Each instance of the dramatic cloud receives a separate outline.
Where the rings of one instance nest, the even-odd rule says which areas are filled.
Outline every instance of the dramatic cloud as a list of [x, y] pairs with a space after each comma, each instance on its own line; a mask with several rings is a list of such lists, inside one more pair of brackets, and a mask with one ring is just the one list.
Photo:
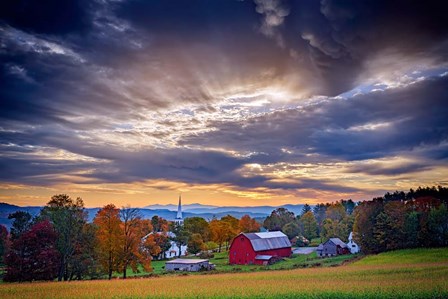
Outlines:
[[[415, 60], [426, 58], [434, 65], [442, 64], [446, 65], [446, 49], [448, 21], [442, 12], [448, 8], [443, 1], [427, 1], [423, 4], [415, 1], [394, 0], [390, 1], [348, 1], [324, 0], [322, 1], [302, 1], [292, 8], [301, 11], [302, 20], [298, 21], [302, 38], [309, 43], [309, 53], [313, 62], [323, 79], [329, 94], [337, 94], [355, 86], [359, 81], [368, 79], [368, 63], [372, 59], [393, 53], [399, 53], [399, 59], [404, 59], [411, 56]], [[393, 71], [396, 64], [383, 68], [382, 72]]]
[[83, 1], [7, 1], [0, 4], [0, 135], [0, 200], [21, 202], [44, 201], [53, 192], [78, 192], [93, 199], [91, 205], [129, 198], [144, 205], [145, 198], [165, 198], [178, 190], [188, 192], [199, 201], [221, 204], [246, 204], [331, 201], [342, 198], [365, 199], [389, 191], [422, 185], [447, 184], [448, 116], [448, 25], [443, 1], [402, 1], [270, 0], [240, 1], [224, 0], [164, 1]]
[[[217, 122], [209, 124], [216, 129], [199, 135], [184, 138], [182, 144], [199, 144], [209, 147], [224, 146], [230, 149], [244, 151], [287, 156], [292, 155], [297, 157], [315, 154], [347, 160], [354, 160], [392, 155], [398, 152], [414, 150], [421, 146], [439, 144], [443, 143], [448, 137], [448, 125], [446, 121], [447, 109], [448, 77], [443, 76], [414, 82], [398, 88], [372, 91], [366, 94], [359, 94], [347, 99], [342, 97], [319, 99], [301, 107], [268, 113], [238, 122]], [[290, 149], [288, 154], [282, 148]], [[261, 153], [261, 160], [265, 159]], [[252, 159], [258, 159], [257, 155]]]

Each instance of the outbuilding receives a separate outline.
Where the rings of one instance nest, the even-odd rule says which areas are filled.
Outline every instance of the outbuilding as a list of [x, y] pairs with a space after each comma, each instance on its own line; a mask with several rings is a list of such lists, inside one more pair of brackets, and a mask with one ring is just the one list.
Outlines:
[[349, 249], [352, 254], [355, 254], [360, 252], [360, 248], [357, 243], [353, 240], [353, 234], [354, 233], [350, 232], [347, 245]]
[[330, 238], [329, 240], [324, 243], [319, 245], [316, 251], [318, 256], [321, 257], [329, 256], [333, 256], [350, 253], [348, 246], [342, 241], [338, 238]]
[[289, 257], [291, 254], [291, 243], [286, 235], [279, 231], [272, 232], [248, 233], [242, 233], [234, 238], [231, 244], [229, 252], [229, 264], [252, 264], [265, 265], [270, 264], [284, 257]]
[[165, 267], [166, 271], [182, 271], [195, 272], [205, 270], [205, 271], [214, 269], [214, 265], [209, 263], [209, 259], [174, 259], [176, 260], [167, 261]]

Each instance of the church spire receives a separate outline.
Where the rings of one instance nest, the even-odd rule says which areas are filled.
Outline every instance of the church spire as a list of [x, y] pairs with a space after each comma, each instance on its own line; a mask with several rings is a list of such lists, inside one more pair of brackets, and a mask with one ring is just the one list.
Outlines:
[[175, 221], [176, 223], [181, 224], [183, 223], [182, 210], [181, 199], [181, 195], [179, 195], [179, 198], [178, 209]]

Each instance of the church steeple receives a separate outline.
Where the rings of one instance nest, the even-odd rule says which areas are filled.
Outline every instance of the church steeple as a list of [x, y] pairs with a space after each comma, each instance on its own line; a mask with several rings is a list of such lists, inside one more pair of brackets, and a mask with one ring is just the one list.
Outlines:
[[177, 214], [175, 220], [176, 223], [182, 225], [183, 223], [182, 211], [181, 200], [181, 195], [179, 195], [178, 209]]

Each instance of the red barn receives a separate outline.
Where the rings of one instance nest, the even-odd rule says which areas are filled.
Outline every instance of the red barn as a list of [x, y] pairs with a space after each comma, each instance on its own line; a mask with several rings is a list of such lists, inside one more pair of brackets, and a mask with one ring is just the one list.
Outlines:
[[289, 257], [291, 254], [291, 243], [286, 235], [279, 231], [272, 232], [250, 233], [241, 233], [233, 239], [229, 252], [229, 264], [255, 264], [264, 265], [269, 264], [282, 257]]

